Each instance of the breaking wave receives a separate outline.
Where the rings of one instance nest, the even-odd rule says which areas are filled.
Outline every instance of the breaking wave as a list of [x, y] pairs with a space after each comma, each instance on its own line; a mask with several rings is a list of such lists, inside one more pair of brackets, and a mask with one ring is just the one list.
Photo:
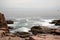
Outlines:
[[56, 28], [60, 26], [56, 26], [53, 24], [48, 23], [53, 21], [51, 20], [55, 20], [53, 19], [44, 19], [37, 17], [39, 18], [18, 18], [10, 19], [14, 21], [14, 24], [9, 24], [7, 25], [14, 28], [14, 29], [9, 31], [12, 33], [15, 33], [17, 31], [22, 32], [20, 31], [24, 32], [28, 32], [28, 29], [29, 31], [32, 26], [39, 26], [37, 25], [48, 27], [52, 28]]

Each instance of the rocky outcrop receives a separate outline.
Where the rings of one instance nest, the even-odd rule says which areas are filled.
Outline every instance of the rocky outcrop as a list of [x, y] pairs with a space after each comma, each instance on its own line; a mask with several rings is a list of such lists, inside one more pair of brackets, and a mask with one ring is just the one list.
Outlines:
[[42, 33], [42, 31], [40, 27], [41, 26], [33, 26], [31, 29], [32, 34], [37, 35], [35, 34]]
[[3, 30], [7, 32], [9, 31], [7, 26], [7, 22], [6, 22], [4, 14], [0, 13], [0, 30]]
[[60, 35], [60, 28], [50, 28], [42, 26], [34, 26], [31, 28], [31, 32], [35, 35], [40, 34], [49, 34]]
[[2, 30], [0, 30], [0, 37], [4, 37], [6, 32]]
[[52, 32], [51, 28], [46, 27], [42, 26], [34, 26], [31, 28], [31, 32], [35, 35], [41, 33], [39, 34], [43, 33], [46, 34], [47, 32], [47, 34]]
[[57, 35], [60, 35], [60, 28], [58, 28], [54, 30], [53, 33]]
[[[7, 24], [11, 24], [15, 23], [11, 20], [6, 21], [4, 16], [5, 15], [0, 13], [0, 40], [60, 40], [60, 28], [51, 28], [44, 26], [33, 26], [30, 31], [25, 32], [27, 31], [23, 32], [19, 32], [13, 33], [13, 34], [9, 32], [9, 29], [13, 29], [13, 27], [8, 27]], [[51, 22], [51, 24], [60, 25], [60, 20], [53, 20], [53, 22]], [[26, 27], [25, 30], [29, 30], [30, 29], [26, 29]], [[30, 34], [31, 31], [33, 35]], [[24, 27], [23, 26], [22, 31], [24, 28]], [[21, 31], [20, 28], [19, 30]], [[54, 35], [53, 36], [53, 34], [54, 34]]]
[[60, 19], [58, 20], [54, 20], [51, 22], [49, 23], [53, 24], [58, 25], [60, 26]]

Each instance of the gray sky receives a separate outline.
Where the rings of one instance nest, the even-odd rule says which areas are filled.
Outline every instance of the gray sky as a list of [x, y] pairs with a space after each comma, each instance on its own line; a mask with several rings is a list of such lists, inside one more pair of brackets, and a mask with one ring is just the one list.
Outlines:
[[53, 17], [59, 18], [60, 16], [60, 0], [0, 0], [0, 11], [4, 13], [6, 17], [45, 17], [50, 18], [48, 17], [55, 18]]

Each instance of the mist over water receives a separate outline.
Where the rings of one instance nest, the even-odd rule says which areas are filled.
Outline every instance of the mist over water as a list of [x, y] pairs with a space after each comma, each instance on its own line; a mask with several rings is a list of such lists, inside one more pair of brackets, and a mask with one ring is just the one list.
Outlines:
[[60, 0], [0, 0], [0, 12], [4, 13], [6, 17], [16, 17], [18, 18], [23, 17], [21, 18], [26, 17], [34, 17], [47, 18], [60, 18]]

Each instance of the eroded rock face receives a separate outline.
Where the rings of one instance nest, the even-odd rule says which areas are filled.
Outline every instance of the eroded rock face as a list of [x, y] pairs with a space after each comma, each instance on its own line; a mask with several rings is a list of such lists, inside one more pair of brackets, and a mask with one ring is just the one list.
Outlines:
[[30, 33], [26, 32], [18, 32], [14, 34], [22, 38], [29, 37], [30, 35]]
[[52, 20], [54, 21], [50, 22], [50, 24], [54, 24], [57, 23], [57, 20]]
[[6, 22], [4, 14], [0, 13], [0, 30], [2, 30], [6, 32], [9, 32], [8, 25], [7, 27], [7, 22]]

